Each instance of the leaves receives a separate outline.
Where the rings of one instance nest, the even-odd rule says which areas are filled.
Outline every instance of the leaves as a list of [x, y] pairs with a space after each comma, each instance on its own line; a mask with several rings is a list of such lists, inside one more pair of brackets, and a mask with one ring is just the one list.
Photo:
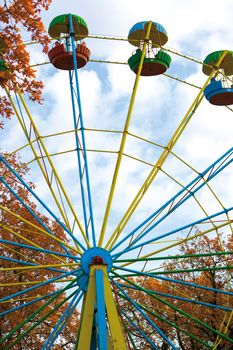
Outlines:
[[[43, 227], [39, 225], [35, 219], [4, 185], [0, 181], [0, 204], [5, 207], [18, 216], [15, 216], [8, 212], [0, 209], [0, 238], [17, 244], [16, 246], [9, 244], [0, 244], [1, 267], [12, 269], [1, 273], [0, 282], [6, 286], [0, 287], [0, 298], [1, 298], [26, 290], [24, 289], [42, 281], [48, 281], [55, 277], [60, 276], [60, 273], [50, 269], [38, 269], [32, 268], [23, 271], [17, 268], [26, 266], [19, 261], [41, 265], [59, 264], [71, 262], [67, 258], [61, 257], [17, 245], [22, 244], [32, 247], [38, 247], [60, 253], [64, 253], [64, 251], [57, 241], [40, 231]], [[69, 304], [65, 303], [60, 307], [41, 323], [18, 343], [14, 345], [12, 349], [16, 350], [27, 349], [41, 349], [45, 340], [51, 333], [53, 329]], [[4, 178], [11, 187], [37, 215], [55, 236], [67, 244], [67, 239], [65, 234], [59, 225], [38, 212], [35, 204], [31, 200], [29, 193], [5, 166], [0, 161], [0, 176]], [[2, 338], [18, 325], [25, 320], [48, 301], [50, 299], [46, 298], [35, 303], [27, 305], [20, 309], [5, 315], [1, 318], [0, 333]], [[29, 301], [33, 300], [38, 297], [47, 295], [61, 288], [62, 284], [49, 283], [31, 291], [27, 291], [17, 297], [14, 297], [14, 301], [0, 303], [0, 313], [24, 305]], [[77, 333], [79, 314], [75, 311], [64, 328], [59, 338], [59, 343], [54, 344], [53, 349], [62, 349], [61, 345], [66, 343], [70, 346], [74, 346]], [[32, 325], [53, 309], [67, 297], [66, 292], [55, 299], [51, 304], [47, 306], [37, 314], [16, 332], [12, 336], [9, 340], [5, 341], [1, 349], [5, 349], [18, 336], [26, 329]], [[7, 160], [23, 179], [25, 179], [29, 169], [16, 155], [5, 155]], [[22, 221], [19, 216], [24, 219], [37, 226], [32, 227], [29, 223]], [[32, 182], [27, 184], [34, 189]], [[4, 260], [9, 259], [15, 259], [15, 261]], [[59, 269], [66, 271], [65, 267]], [[13, 282], [13, 286], [8, 284]]]
[[[44, 53], [48, 51], [49, 38], [45, 31], [40, 15], [42, 9], [47, 10], [53, 0], [19, 0], [10, 1], [5, 0], [3, 5], [0, 6], [0, 58], [3, 59], [8, 69], [0, 71], [0, 85], [2, 88], [6, 87], [11, 91], [16, 91], [17, 89], [28, 94], [29, 98], [33, 101], [42, 102], [42, 90], [43, 86], [42, 82], [36, 80], [35, 70], [30, 65], [30, 57], [23, 42], [22, 33], [25, 30], [30, 36], [32, 41], [36, 41], [42, 45]], [[2, 117], [9, 118], [13, 115], [13, 112], [5, 97], [0, 97], [0, 108]], [[3, 121], [0, 121], [0, 128], [3, 128]]]
[[[167, 281], [160, 281], [155, 278], [143, 277], [138, 278], [133, 281], [139, 286], [142, 286], [148, 293], [139, 290], [125, 289], [132, 299], [137, 301], [141, 306], [146, 308], [148, 315], [171, 341], [172, 339], [179, 349], [189, 349], [194, 350], [208, 349], [208, 347], [200, 342], [196, 337], [208, 344], [214, 344], [219, 342], [217, 350], [228, 350], [232, 349], [232, 344], [228, 341], [220, 337], [206, 326], [199, 323], [195, 322], [194, 318], [205, 323], [215, 330], [224, 332], [229, 338], [233, 339], [233, 321], [230, 317], [230, 313], [220, 309], [199, 304], [198, 302], [209, 303], [215, 306], [221, 306], [228, 307], [233, 309], [233, 297], [209, 290], [205, 290], [193, 287], [183, 284], [174, 283]], [[232, 236], [223, 238], [219, 234], [216, 238], [211, 238], [204, 236], [200, 237], [193, 241], [184, 243], [180, 248], [179, 255], [211, 253], [209, 256], [204, 256], [171, 259], [167, 261], [163, 265], [167, 277], [212, 288], [233, 291], [232, 274], [232, 270], [214, 270], [214, 268], [224, 267], [233, 265], [233, 258], [231, 254], [227, 255], [215, 255], [212, 253], [229, 252], [233, 250], [233, 240]], [[134, 310], [129, 302], [121, 300], [121, 306], [126, 309], [128, 315], [146, 334], [160, 349], [168, 349], [166, 343], [148, 324], [140, 314]], [[134, 328], [127, 321], [127, 326], [131, 331], [135, 338], [138, 348], [146, 349], [150, 349], [149, 345]], [[194, 300], [198, 303], [189, 302], [184, 299]], [[189, 269], [196, 270], [188, 272], [180, 272]], [[190, 317], [185, 316], [182, 312], [187, 313]], [[171, 297], [160, 294], [162, 293], [172, 296]], [[226, 325], [229, 319], [229, 326]], [[181, 312], [176, 309], [177, 307]]]

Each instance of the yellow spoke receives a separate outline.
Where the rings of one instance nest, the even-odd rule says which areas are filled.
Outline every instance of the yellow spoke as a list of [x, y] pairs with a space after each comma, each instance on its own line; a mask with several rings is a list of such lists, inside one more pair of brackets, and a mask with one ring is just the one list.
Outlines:
[[[7, 271], [24, 270], [44, 269], [60, 267], [80, 266], [80, 264], [76, 263], [64, 263], [62, 264], [51, 264], [45, 265], [27, 266], [17, 266], [6, 268], [0, 268], [0, 271], [4, 271], [3, 272]], [[74, 270], [75, 272], [75, 269]]]
[[6, 245], [2, 243], [0, 243], [3, 248], [4, 246], [4, 249], [8, 250], [16, 254], [25, 258], [29, 261], [30, 261], [34, 263], [35, 263], [37, 262], [33, 259], [29, 258], [24, 254], [21, 253], [14, 249], [9, 247]]
[[0, 203], [0, 209], [1, 209], [6, 212], [12, 215], [22, 221], [26, 223], [34, 228], [44, 235], [48, 236], [49, 237], [59, 243], [60, 243], [71, 250], [72, 250], [79, 254], [81, 253], [79, 249], [78, 251], [75, 247], [73, 247], [56, 237], [44, 230], [38, 226], [25, 219], [17, 214], [16, 214], [7, 208], [3, 206]]
[[[45, 154], [54, 175], [65, 198], [77, 223], [82, 235], [88, 246], [90, 246], [83, 229], [81, 224], [71, 203], [66, 192], [61, 180], [56, 170], [49, 154], [41, 137], [30, 112], [22, 95], [18, 90], [18, 94], [20, 99], [29, 119], [30, 123], [32, 126], [37, 139], [41, 146]], [[26, 129], [20, 115], [19, 111], [18, 111], [14, 102], [8, 90], [5, 89], [12, 106], [27, 139], [30, 146], [41, 171], [48, 186], [55, 201], [58, 208], [67, 227], [70, 229], [70, 225], [64, 208], [60, 203], [49, 179], [45, 169], [40, 160], [40, 156], [37, 152], [34, 146], [29, 137]], [[77, 249], [77, 242], [73, 241], [75, 242]]]
[[[141, 201], [150, 186], [159, 172], [161, 167], [165, 162], [169, 155], [171, 150], [172, 150], [177, 142], [190, 121], [195, 112], [200, 104], [204, 96], [203, 92], [206, 87], [209, 83], [212, 77], [216, 76], [217, 72], [213, 70], [195, 99], [188, 110], [183, 119], [176, 130], [159, 158], [151, 171], [140, 189], [132, 202], [124, 215], [117, 226], [115, 230], [109, 239], [105, 247], [106, 248], [111, 249], [116, 241], [120, 235]], [[225, 50], [217, 64], [218, 68], [227, 53]]]
[[122, 159], [126, 141], [129, 127], [132, 115], [134, 105], [139, 82], [144, 59], [146, 52], [147, 44], [149, 37], [152, 25], [152, 21], [150, 21], [147, 30], [143, 46], [142, 53], [135, 81], [131, 98], [129, 107], [123, 132], [119, 151], [114, 173], [110, 190], [105, 211], [105, 213], [101, 230], [100, 238], [99, 239], [98, 246], [102, 246], [107, 225], [109, 217], [114, 194], [118, 177]]
[[[39, 246], [41, 245], [38, 245], [29, 239], [28, 239], [22, 235], [12, 230], [8, 227], [5, 225], [1, 225], [0, 223], [0, 227], [4, 228], [6, 230], [11, 233], [20, 238], [31, 245], [38, 248], [43, 249], [43, 247]], [[48, 253], [48, 255], [50, 255], [54, 257], [56, 259], [62, 262], [66, 262], [65, 261], [63, 258], [59, 257], [58, 256], [51, 253]], [[22, 255], [27, 258], [28, 257], [18, 252], [16, 253]], [[38, 232], [36, 232], [34, 233], [38, 235]], [[13, 248], [8, 248], [11, 249]]]
[[[200, 237], [209, 233], [217, 230], [228, 225], [232, 220], [228, 221], [227, 221], [215, 227], [213, 227], [202, 232], [197, 233], [191, 236], [184, 238], [186, 239], [181, 239], [177, 242], [167, 246], [158, 250], [156, 250], [148, 254], [142, 256], [141, 259], [145, 259], [155, 255], [164, 251], [168, 250], [177, 246], [179, 246], [179, 245], [194, 239], [198, 237]], [[135, 262], [130, 262], [126, 263], [121, 265], [123, 267], [133, 264]]]
[[[17, 282], [12, 282], [2, 283], [1, 282], [0, 287], [8, 287], [24, 285], [34, 285], [46, 282], [48, 280], [36, 280], [38, 281], [33, 281]], [[51, 283], [60, 283], [69, 282], [75, 280], [72, 278], [65, 278], [67, 279], [63, 279], [57, 280]]]

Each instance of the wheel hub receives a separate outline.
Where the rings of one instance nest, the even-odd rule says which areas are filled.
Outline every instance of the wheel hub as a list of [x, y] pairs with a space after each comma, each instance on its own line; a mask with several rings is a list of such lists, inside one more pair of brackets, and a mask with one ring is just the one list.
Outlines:
[[112, 265], [112, 258], [109, 252], [106, 250], [102, 248], [98, 247], [94, 247], [87, 250], [86, 250], [81, 259], [81, 267], [84, 273], [89, 275], [90, 271], [90, 265], [98, 264], [102, 264], [107, 266], [107, 269], [108, 273], [111, 269]]
[[102, 248], [98, 247], [94, 247], [87, 250], [86, 250], [81, 259], [81, 268], [83, 272], [82, 278], [78, 278], [78, 284], [82, 290], [86, 292], [87, 290], [91, 265], [103, 265], [107, 266], [107, 271], [110, 272], [113, 262], [112, 263], [112, 258], [109, 252], [106, 250]]

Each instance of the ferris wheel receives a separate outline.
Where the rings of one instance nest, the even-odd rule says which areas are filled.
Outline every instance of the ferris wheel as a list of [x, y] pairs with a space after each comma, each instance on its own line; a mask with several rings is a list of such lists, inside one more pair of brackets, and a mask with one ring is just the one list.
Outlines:
[[[4, 349], [18, 349], [19, 342], [35, 333], [36, 328], [51, 320], [53, 313], [62, 309], [60, 317], [50, 330], [44, 333], [42, 350], [58, 348], [62, 341], [62, 333], [76, 309], [81, 309], [75, 344], [60, 348], [81, 350], [98, 349], [180, 349], [178, 337], [188, 337], [198, 349], [218, 349], [223, 342], [228, 350], [232, 347], [231, 325], [233, 312], [232, 259], [232, 250], [225, 248], [224, 239], [233, 232], [231, 197], [226, 199], [220, 189], [229, 185], [229, 175], [233, 159], [233, 148], [227, 149], [214, 160], [203, 165], [200, 154], [200, 167], [192, 166], [192, 159], [182, 158], [177, 147], [205, 98], [212, 108], [221, 108], [232, 114], [233, 94], [233, 51], [221, 50], [209, 54], [203, 62], [166, 47], [168, 35], [164, 27], [157, 22], [147, 21], [136, 23], [130, 30], [127, 38], [113, 38], [126, 41], [132, 46], [132, 54], [127, 63], [135, 79], [123, 127], [117, 131], [112, 118], [112, 128], [105, 129], [99, 120], [99, 128], [87, 127], [82, 101], [89, 98], [82, 93], [81, 69], [85, 69], [91, 60], [91, 49], [83, 39], [105, 39], [89, 35], [88, 26], [83, 18], [74, 14], [64, 14], [54, 18], [50, 24], [48, 31], [53, 41], [48, 56], [50, 64], [56, 69], [67, 72], [67, 85], [61, 88], [69, 89], [70, 100], [63, 103], [72, 107], [72, 130], [58, 130], [59, 125], [54, 125], [55, 131], [50, 134], [41, 134], [38, 118], [34, 119], [25, 99], [19, 90], [14, 97], [10, 91], [6, 91], [26, 140], [18, 149], [0, 158], [4, 174], [0, 179], [6, 190], [18, 203], [19, 213], [1, 205], [1, 215], [7, 217], [7, 222], [1, 225], [2, 235], [0, 242], [6, 253], [1, 258], [4, 263], [2, 270], [4, 278], [1, 284], [8, 292], [1, 300], [2, 310], [1, 314], [2, 319], [26, 310], [27, 318], [20, 320], [0, 341]], [[139, 89], [139, 82], [142, 75], [146, 79], [157, 79], [159, 75], [182, 84], [191, 85], [196, 92], [196, 96], [171, 134], [166, 117], [163, 123], [168, 135], [163, 135], [160, 143], [134, 132], [134, 109]], [[201, 88], [169, 74], [169, 69], [172, 65], [172, 54], [196, 62], [207, 78]], [[40, 193], [29, 184], [20, 170], [11, 166], [10, 159], [17, 152], [25, 152], [29, 165], [43, 176], [43, 186], [47, 186], [46, 194]], [[215, 239], [220, 248], [216, 251], [192, 251], [181, 254], [180, 247], [205, 237]], [[217, 272], [224, 283], [212, 285], [204, 277], [204, 272], [208, 273]], [[65, 181], [66, 164], [70, 156], [76, 170], [75, 174]], [[98, 170], [108, 166], [105, 156], [112, 158], [111, 176], [108, 170], [99, 181]], [[139, 187], [127, 183], [126, 167], [130, 172], [133, 181], [141, 182]], [[108, 184], [108, 192], [95, 193], [105, 180]], [[203, 267], [202, 262], [221, 257], [220, 262]], [[45, 288], [50, 285], [56, 285], [56, 289], [46, 294]], [[4, 71], [8, 66], [0, 59], [0, 70]], [[207, 315], [217, 314], [215, 324]], [[65, 140], [73, 149], [67, 149], [61, 140]], [[118, 147], [117, 151], [112, 149], [112, 139]], [[14, 186], [14, 182], [20, 185], [20, 193]], [[52, 263], [46, 263], [46, 257], [52, 257]], [[20, 278], [16, 283], [14, 277], [15, 271]], [[25, 191], [30, 194], [30, 201], [25, 198]], [[45, 237], [52, 245], [45, 247]], [[136, 153], [129, 151], [130, 147], [135, 147]], [[11, 258], [10, 251], [19, 254]], [[50, 305], [54, 306], [48, 313], [46, 309]], [[24, 272], [32, 275], [24, 279]], [[65, 126], [67, 115], [61, 124]], [[178, 167], [182, 176], [178, 177]], [[190, 262], [189, 270], [185, 262]], [[99, 144], [106, 147], [98, 149]], [[98, 154], [94, 161], [93, 154]]]

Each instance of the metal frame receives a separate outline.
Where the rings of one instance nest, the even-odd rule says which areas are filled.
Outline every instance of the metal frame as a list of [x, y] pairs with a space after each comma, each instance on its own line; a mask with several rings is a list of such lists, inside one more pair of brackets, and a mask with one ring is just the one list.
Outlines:
[[[106, 231], [122, 160], [125, 155], [125, 147], [128, 136], [138, 137], [130, 133], [129, 128], [147, 44], [149, 38], [152, 22], [149, 23], [144, 43], [138, 72], [136, 76], [123, 132], [109, 130], [105, 131], [121, 133], [121, 141], [103, 220], [102, 227], [99, 238], [95, 230], [93, 205], [88, 163], [88, 150], [86, 146], [84, 120], [82, 108], [72, 18], [70, 13], [69, 18], [70, 37], [66, 41], [72, 47], [74, 71], [69, 71], [69, 78], [74, 128], [71, 132], [75, 137], [84, 224], [84, 228], [76, 213], [52, 160], [53, 155], [48, 151], [24, 99], [20, 91], [15, 95], [16, 103], [10, 92], [6, 91], [27, 140], [28, 144], [49, 188], [62, 218], [60, 219], [9, 163], [7, 158], [0, 156], [0, 162], [46, 211], [51, 218], [69, 235], [73, 242], [69, 244], [61, 242], [35, 211], [21, 198], [10, 183], [1, 175], [0, 180], [5, 187], [38, 223], [34, 224], [1, 205], [0, 209], [7, 214], [20, 220], [28, 225], [32, 235], [37, 234], [46, 235], [60, 245], [64, 252], [58, 252], [43, 248], [9, 225], [1, 225], [1, 229], [13, 235], [16, 240], [1, 239], [0, 244], [7, 250], [15, 253], [22, 248], [53, 256], [59, 263], [45, 265], [29, 259], [22, 253], [19, 259], [0, 257], [13, 265], [9, 267], [4, 267], [0, 270], [5, 273], [14, 269], [21, 273], [29, 269], [54, 271], [60, 275], [47, 281], [11, 282], [1, 283], [2, 287], [20, 286], [24, 285], [24, 289], [1, 298], [1, 303], [11, 303], [18, 300], [25, 300], [23, 304], [2, 312], [0, 316], [4, 316], [42, 301], [45, 303], [2, 338], [0, 344], [11, 341], [4, 349], [11, 349], [49, 316], [67, 302], [65, 310], [45, 342], [42, 350], [51, 349], [61, 333], [68, 319], [83, 298], [79, 330], [75, 350], [91, 349], [114, 350], [138, 349], [133, 337], [126, 325], [131, 325], [153, 349], [158, 349], [155, 343], [125, 311], [121, 306], [122, 301], [128, 301], [153, 329], [159, 339], [164, 340], [173, 350], [178, 348], [155, 323], [150, 317], [158, 319], [191, 337], [208, 348], [212, 348], [209, 344], [195, 335], [184, 330], [165, 318], [156, 311], [132, 299], [127, 291], [135, 290], [151, 297], [190, 320], [204, 327], [217, 336], [213, 349], [224, 339], [233, 345], [233, 340], [226, 335], [233, 313], [233, 309], [228, 305], [220, 305], [191, 299], [187, 296], [175, 296], [171, 294], [153, 291], [133, 282], [130, 277], [141, 276], [224, 295], [228, 298], [233, 296], [229, 289], [212, 288], [166, 276], [166, 271], [147, 271], [126, 267], [137, 263], [168, 259], [156, 255], [208, 233], [215, 232], [220, 242], [219, 229], [227, 227], [233, 232], [231, 214], [233, 207], [226, 208], [210, 186], [209, 182], [218, 175], [227, 167], [232, 164], [232, 148], [200, 173], [181, 160], [197, 174], [189, 184], [180, 184], [182, 189], [128, 233], [124, 232], [125, 227], [158, 174], [161, 170], [174, 181], [177, 181], [163, 170], [163, 166], [170, 155], [175, 156], [173, 149], [203, 99], [203, 92], [212, 77], [218, 74], [218, 68], [227, 52], [225, 51], [188, 110], [166, 146], [153, 144], [163, 150], [155, 164], [146, 164], [152, 167], [145, 181], [110, 237], [106, 238]], [[188, 224], [150, 238], [148, 234], [180, 206], [191, 198], [195, 200], [204, 214], [202, 218]], [[167, 298], [208, 307], [225, 312], [221, 327], [217, 330], [168, 302]], [[215, 197], [223, 209], [210, 216], [195, 195], [205, 186]], [[186, 229], [190, 230], [188, 235], [178, 241], [170, 240], [168, 246], [141, 254], [141, 249]], [[58, 291], [49, 294], [28, 297], [27, 293], [51, 283], [58, 283]], [[64, 293], [64, 299], [55, 307], [31, 326], [29, 322], [55, 300]], [[69, 209], [74, 218], [74, 225], [78, 226], [81, 239], [75, 236], [66, 210]], [[209, 222], [211, 227], [195, 234], [191, 234], [195, 225]], [[175, 259], [195, 258], [218, 255], [214, 253], [169, 257]], [[88, 262], [89, 272], [83, 258], [87, 252], [93, 254], [93, 260]], [[169, 274], [201, 271], [200, 269], [182, 270], [169, 270]], [[232, 266], [223, 266], [217, 268], [222, 271], [227, 270], [228, 282]], [[16, 340], [10, 339], [18, 329], [23, 329], [22, 333]], [[219, 252], [224, 259], [233, 252]], [[140, 250], [137, 257], [130, 258], [130, 252], [137, 252]], [[66, 286], [60, 288], [59, 284], [68, 282]], [[152, 142], [138, 136], [144, 142]], [[216, 224], [218, 218], [224, 221]], [[91, 130], [95, 132], [105, 132], [101, 130]], [[67, 264], [66, 259], [74, 261]], [[206, 271], [213, 271], [210, 266]], [[96, 264], [96, 258], [101, 260]]]

